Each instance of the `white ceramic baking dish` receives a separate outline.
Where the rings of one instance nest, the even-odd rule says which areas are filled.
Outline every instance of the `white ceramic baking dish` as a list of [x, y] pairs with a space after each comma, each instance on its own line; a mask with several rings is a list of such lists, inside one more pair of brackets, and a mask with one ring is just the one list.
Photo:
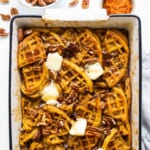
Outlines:
[[17, 44], [18, 46], [17, 31], [18, 27], [43, 27], [47, 26], [52, 27], [52, 26], [63, 27], [78, 27], [101, 28], [115, 28], [124, 29], [128, 31], [129, 35], [129, 43], [131, 52], [130, 57], [130, 71], [132, 90], [131, 118], [132, 128], [132, 150], [141, 150], [141, 96], [142, 90], [141, 86], [142, 78], [142, 68], [141, 62], [142, 64], [141, 53], [142, 49], [141, 48], [141, 23], [139, 17], [132, 15], [115, 15], [111, 16], [105, 20], [93, 19], [89, 20], [80, 18], [80, 21], [74, 19], [66, 20], [68, 21], [63, 20], [55, 19], [51, 20], [46, 23], [43, 21], [42, 16], [28, 15], [22, 16], [24, 15], [20, 15], [15, 17], [11, 20], [10, 29], [10, 55], [9, 78], [9, 127], [10, 145], [10, 149], [19, 150], [19, 144], [18, 140], [19, 130], [21, 126], [21, 115], [20, 98], [21, 96], [19, 84], [20, 84], [20, 78], [19, 73], [17, 67]]

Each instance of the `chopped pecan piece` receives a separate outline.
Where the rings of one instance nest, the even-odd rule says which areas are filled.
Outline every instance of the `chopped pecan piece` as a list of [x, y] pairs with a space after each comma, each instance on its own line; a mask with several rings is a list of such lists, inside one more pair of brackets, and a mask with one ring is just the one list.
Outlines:
[[87, 9], [89, 6], [90, 0], [82, 0], [82, 7], [83, 9]]
[[88, 136], [100, 137], [102, 134], [101, 130], [100, 132], [98, 128], [90, 126], [87, 126], [86, 131], [86, 133], [84, 133]]
[[40, 6], [46, 6], [46, 2], [43, 0], [38, 0], [37, 4]]
[[56, 1], [54, 0], [46, 0], [44, 1], [48, 4], [50, 4]]
[[27, 3], [31, 3], [32, 6], [42, 6], [40, 7], [45, 6], [54, 2], [56, 1], [54, 0], [26, 0]]
[[102, 123], [103, 125], [111, 127], [116, 125], [116, 121], [111, 117], [109, 116], [105, 116], [102, 121]]
[[79, 51], [79, 50], [76, 44], [69, 42], [67, 43], [67, 47], [63, 50], [62, 55], [63, 57], [70, 58], [75, 55], [75, 53]]
[[19, 14], [19, 12], [17, 8], [13, 7], [10, 9], [10, 11], [11, 15], [15, 15]]
[[73, 1], [69, 2], [69, 6], [71, 7], [76, 6], [79, 2], [79, 0], [71, 0]]
[[18, 31], [18, 41], [21, 42], [24, 38], [24, 32], [22, 28], [19, 28]]
[[2, 20], [9, 21], [11, 17], [10, 16], [9, 14], [0, 14], [2, 19]]
[[31, 108], [28, 110], [28, 114], [34, 117], [35, 117], [39, 114], [38, 113], [36, 109]]
[[6, 33], [5, 29], [1, 28], [0, 29], [0, 36], [8, 36], [8, 33]]
[[48, 136], [51, 132], [49, 131], [51, 131], [51, 127], [47, 127], [49, 126], [42, 128], [42, 133], [44, 136]]

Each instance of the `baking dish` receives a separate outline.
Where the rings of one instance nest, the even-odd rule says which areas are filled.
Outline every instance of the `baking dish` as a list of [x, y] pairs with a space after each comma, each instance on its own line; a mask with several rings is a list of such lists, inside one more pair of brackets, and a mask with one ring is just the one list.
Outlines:
[[132, 150], [140, 150], [141, 148], [141, 98], [142, 90], [141, 85], [142, 77], [141, 72], [142, 74], [141, 62], [142, 64], [141, 53], [142, 49], [141, 48], [141, 25], [140, 20], [138, 16], [132, 15], [113, 15], [106, 19], [107, 18], [101, 20], [95, 19], [90, 20], [86, 19], [86, 20], [80, 18], [80, 21], [73, 19], [68, 19], [67, 21], [63, 20], [56, 19], [50, 20], [48, 18], [48, 22], [45, 22], [41, 16], [31, 15], [19, 15], [12, 18], [10, 26], [10, 46], [9, 81], [9, 129], [10, 145], [10, 149], [20, 149], [18, 140], [19, 130], [21, 126], [21, 111], [20, 102], [21, 96], [20, 89], [19, 84], [20, 86], [20, 77], [19, 72], [17, 66], [17, 45], [18, 47], [17, 31], [18, 27], [76, 27], [81, 27], [98, 28], [102, 29], [105, 28], [109, 28], [124, 29], [128, 31], [129, 37], [129, 43], [131, 52], [130, 57], [130, 72], [132, 92], [131, 116], [132, 138]]

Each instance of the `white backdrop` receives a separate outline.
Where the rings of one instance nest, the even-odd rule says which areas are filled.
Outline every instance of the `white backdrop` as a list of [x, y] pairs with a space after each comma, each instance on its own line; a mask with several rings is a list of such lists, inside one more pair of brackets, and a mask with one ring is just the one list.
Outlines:
[[[9, 35], [8, 37], [0, 38], [0, 149], [3, 150], [8, 150], [9, 148], [9, 131], [8, 118], [9, 120], [8, 111], [8, 104], [9, 106], [8, 99], [8, 87], [9, 81], [8, 81], [9, 61]], [[149, 39], [150, 33], [150, 23], [149, 19], [150, 9], [150, 1], [148, 0], [134, 0], [134, 8], [133, 13], [137, 15], [141, 18], [142, 24], [142, 41], [143, 51], [146, 52], [142, 54], [145, 56], [149, 56], [146, 54], [150, 53], [150, 37]], [[11, 7], [15, 7], [19, 9], [19, 14], [36, 14], [40, 15], [44, 13], [44, 9], [39, 9], [41, 10], [31, 8], [24, 6], [17, 0], [9, 0], [11, 1], [7, 4], [0, 4], [0, 14], [2, 13], [6, 14], [9, 13]], [[69, 0], [57, 0], [58, 2], [54, 5], [50, 7], [56, 8], [67, 7], [68, 5]], [[9, 21], [2, 21], [0, 18], [0, 28], [5, 28], [9, 33]], [[97, 7], [96, 3], [97, 4], [102, 0], [91, 0], [92, 4], [93, 4], [92, 7], [95, 5], [95, 7]], [[146, 98], [144, 101], [144, 107], [149, 107], [145, 104], [146, 102]], [[145, 66], [146, 62], [144, 62]], [[144, 90], [146, 91], [148, 88]]]

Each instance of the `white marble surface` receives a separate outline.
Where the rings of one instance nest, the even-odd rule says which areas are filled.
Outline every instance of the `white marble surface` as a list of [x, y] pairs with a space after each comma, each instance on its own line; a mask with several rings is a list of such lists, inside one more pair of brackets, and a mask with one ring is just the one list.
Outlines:
[[[8, 113], [8, 104], [9, 106], [8, 99], [8, 88], [9, 82], [8, 78], [9, 64], [9, 35], [8, 37], [0, 38], [0, 149], [3, 150], [8, 150], [9, 148], [9, 126], [8, 122], [9, 118]], [[134, 5], [135, 5], [133, 13], [137, 15], [141, 18], [142, 24], [142, 41], [143, 51], [145, 51], [145, 54], [150, 52], [149, 42], [150, 42], [149, 38], [150, 32], [150, 23], [149, 19], [150, 7], [150, 1], [148, 0], [134, 0]], [[19, 11], [20, 14], [43, 14], [45, 9], [37, 9], [31, 8], [24, 6], [17, 0], [10, 0], [10, 4], [0, 4], [0, 13], [4, 13], [5, 14], [9, 13], [11, 7], [17, 7]], [[69, 0], [57, 0], [59, 1], [54, 5], [50, 7], [56, 8], [67, 7]], [[0, 18], [0, 28], [5, 28], [9, 33], [9, 21], [2, 21]], [[99, 4], [99, 0], [91, 0], [92, 2], [97, 1]]]

